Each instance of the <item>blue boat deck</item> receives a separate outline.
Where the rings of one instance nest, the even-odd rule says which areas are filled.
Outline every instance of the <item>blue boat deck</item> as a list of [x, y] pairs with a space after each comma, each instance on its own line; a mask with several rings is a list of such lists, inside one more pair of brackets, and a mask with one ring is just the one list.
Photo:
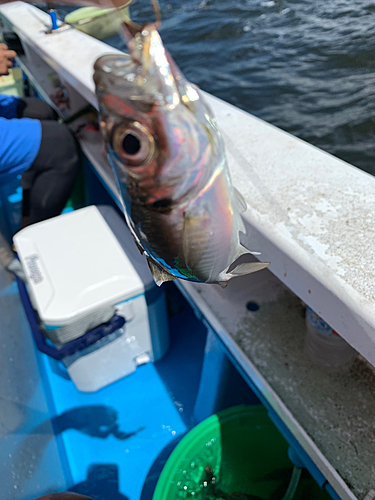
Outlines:
[[204, 327], [185, 309], [170, 320], [171, 347], [164, 359], [154, 365], [150, 363], [139, 367], [133, 374], [95, 393], [80, 393], [72, 383], [56, 372], [56, 366], [44, 355], [39, 356], [48, 379], [51, 405], [54, 416], [52, 420], [56, 434], [61, 436], [62, 452], [66, 454], [65, 464], [69, 464], [66, 472], [72, 491], [90, 495], [95, 499], [134, 500], [141, 498], [144, 484], [152, 483], [152, 477], [147, 478], [148, 472], [164, 449], [188, 430], [192, 417], [195, 397], [198, 390], [206, 331]]
[[194, 406], [199, 384], [206, 334], [206, 329], [195, 317], [174, 286], [168, 293], [176, 296], [173, 301], [175, 313], [170, 319], [171, 346], [166, 356], [156, 364], [147, 364], [140, 367], [131, 375], [95, 393], [80, 393], [68, 378], [63, 368], [43, 354], [35, 351], [29, 328], [18, 294], [17, 286], [2, 267], [0, 273], [0, 337], [2, 365], [0, 376], [0, 450], [1, 482], [6, 491], [3, 500], [30, 499], [47, 492], [68, 489], [92, 496], [95, 500], [118, 499], [136, 500], [151, 494], [162, 466], [168, 454], [168, 448], [186, 432], [191, 424]]
[[141, 366], [132, 374], [95, 393], [82, 393], [77, 390], [62, 365], [36, 350], [15, 282], [0, 264], [0, 482], [2, 486], [2, 500], [33, 500], [42, 494], [50, 492], [68, 490], [88, 495], [95, 500], [150, 500], [162, 468], [174, 447], [187, 431], [202, 418], [202, 405], [197, 411], [196, 402], [203, 399], [203, 411], [208, 412], [241, 403], [258, 402], [251, 390], [233, 369], [216, 408], [204, 406], [208, 387], [199, 393], [207, 332], [206, 327], [197, 318], [174, 284], [166, 284], [169, 309], [170, 348], [164, 358], [155, 364], [149, 363]]

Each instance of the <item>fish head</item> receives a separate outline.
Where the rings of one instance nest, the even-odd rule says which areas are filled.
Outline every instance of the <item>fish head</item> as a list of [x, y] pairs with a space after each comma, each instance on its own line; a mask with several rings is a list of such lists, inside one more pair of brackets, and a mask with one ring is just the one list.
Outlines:
[[156, 27], [150, 24], [128, 35], [129, 54], [116, 54], [104, 55], [97, 60], [94, 67], [94, 78], [100, 111], [100, 124], [108, 155], [119, 181], [121, 191], [126, 207], [128, 203], [137, 203], [152, 208], [162, 208], [177, 204], [190, 193], [202, 186], [207, 178], [224, 156], [224, 147], [212, 113], [198, 88], [186, 80], [164, 47]]

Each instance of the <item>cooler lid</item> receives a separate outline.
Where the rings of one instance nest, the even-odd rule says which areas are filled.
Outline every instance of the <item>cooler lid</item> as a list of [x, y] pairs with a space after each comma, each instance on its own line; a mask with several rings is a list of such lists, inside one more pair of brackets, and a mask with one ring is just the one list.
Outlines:
[[[98, 308], [116, 304], [140, 294], [150, 287], [152, 279], [151, 275], [147, 270], [147, 264], [140, 254], [134, 260], [134, 243], [125, 222], [121, 220], [112, 208], [104, 207], [105, 218], [97, 206], [90, 206], [30, 226], [18, 232], [14, 237], [15, 246], [28, 278], [28, 284], [41, 320], [48, 326], [63, 326]], [[111, 218], [111, 225], [120, 228], [123, 236], [120, 244], [107, 222], [107, 218]], [[129, 246], [132, 262], [127, 253], [126, 246]], [[133, 266], [133, 261], [139, 270]]]

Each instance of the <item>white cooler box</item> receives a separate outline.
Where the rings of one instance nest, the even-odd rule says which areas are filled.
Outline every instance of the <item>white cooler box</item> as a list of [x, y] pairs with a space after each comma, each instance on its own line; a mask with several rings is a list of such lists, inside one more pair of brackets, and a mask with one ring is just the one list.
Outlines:
[[78, 343], [77, 339], [83, 338], [86, 333], [117, 316], [124, 317], [125, 323], [123, 327], [101, 338], [91, 345], [69, 353], [63, 360], [70, 376], [78, 389], [85, 392], [95, 391], [134, 371], [138, 365], [159, 360], [165, 353], [170, 343], [164, 291], [156, 286], [147, 265], [146, 259], [140, 255], [125, 222], [110, 206], [91, 206], [27, 227], [13, 236], [17, 252], [26, 274], [29, 297], [39, 317], [40, 327], [44, 335], [59, 349]]

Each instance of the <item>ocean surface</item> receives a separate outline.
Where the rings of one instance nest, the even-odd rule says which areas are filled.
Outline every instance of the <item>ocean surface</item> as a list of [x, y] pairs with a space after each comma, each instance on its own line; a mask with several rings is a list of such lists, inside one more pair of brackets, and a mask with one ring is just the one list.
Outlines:
[[[162, 23], [160, 31], [166, 46], [187, 78], [205, 90], [279, 127], [368, 172], [375, 173], [375, 2], [359, 0], [161, 0]], [[153, 17], [150, 0], [137, 0], [132, 7], [132, 18], [147, 20]], [[117, 37], [109, 41], [119, 48], [124, 48], [121, 38]]]

